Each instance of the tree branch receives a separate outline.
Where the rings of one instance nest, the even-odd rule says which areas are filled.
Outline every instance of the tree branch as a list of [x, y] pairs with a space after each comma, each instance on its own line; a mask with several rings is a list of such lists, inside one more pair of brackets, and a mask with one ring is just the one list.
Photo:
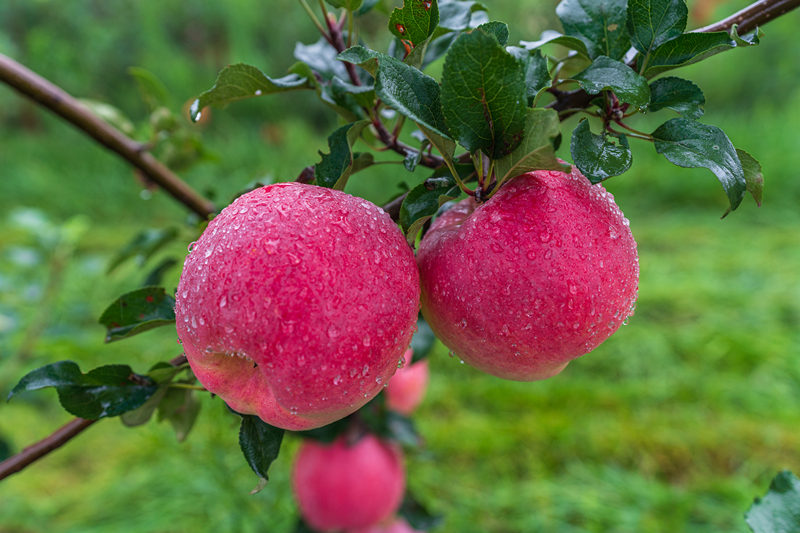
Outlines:
[[761, 0], [756, 2], [736, 13], [720, 21], [702, 28], [692, 31], [699, 32], [706, 32], [729, 31], [733, 25], [737, 25], [739, 34], [747, 33], [753, 30], [757, 27], [761, 26], [790, 11], [800, 7], [800, 0]]
[[60, 428], [55, 432], [49, 436], [27, 447], [17, 454], [0, 463], [0, 480], [1, 480], [17, 472], [66, 443], [91, 425], [98, 421], [79, 418], [75, 418]]
[[0, 53], [0, 80], [13, 88], [23, 95], [46, 107], [91, 137], [110, 150], [118, 154], [166, 191], [174, 198], [204, 219], [216, 209], [211, 202], [200, 195], [147, 151], [143, 145], [129, 138], [112, 126], [95, 115], [67, 92], [8, 57]]

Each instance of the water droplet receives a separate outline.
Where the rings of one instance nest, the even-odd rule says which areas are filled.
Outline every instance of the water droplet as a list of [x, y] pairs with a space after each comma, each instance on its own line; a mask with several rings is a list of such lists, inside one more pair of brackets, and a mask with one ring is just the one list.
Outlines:
[[189, 253], [191, 253], [193, 250], [196, 244], [196, 241], [190, 243], [187, 248]]
[[257, 89], [254, 94], [256, 95], [254, 96], [260, 96], [262, 95], [262, 91], [261, 89]]
[[227, 304], [227, 299], [225, 295], [224, 295], [220, 298], [219, 302], [219, 306], [221, 309], [225, 307]]
[[335, 338], [339, 336], [340, 332], [334, 325], [330, 325], [327, 332], [330, 338]]
[[335, 385], [339, 385], [340, 384], [342, 379], [340, 375], [337, 375], [333, 380], [333, 384]]

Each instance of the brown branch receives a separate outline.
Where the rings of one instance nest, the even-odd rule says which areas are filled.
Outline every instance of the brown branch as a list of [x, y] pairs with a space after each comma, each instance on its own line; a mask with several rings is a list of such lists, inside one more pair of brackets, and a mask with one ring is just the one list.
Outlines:
[[[25, 448], [17, 454], [0, 463], [0, 481], [12, 475], [65, 444], [93, 424], [98, 421], [80, 418], [75, 418], [47, 437]], [[184, 353], [168, 361], [171, 366], [182, 366], [188, 362]]]
[[60, 428], [55, 432], [49, 436], [27, 447], [17, 454], [0, 463], [0, 480], [1, 480], [17, 472], [66, 443], [97, 421], [79, 418], [75, 418]]
[[174, 198], [204, 219], [216, 209], [211, 202], [200, 195], [147, 151], [145, 146], [127, 137], [118, 130], [92, 113], [91, 111], [62, 89], [8, 57], [0, 53], [0, 81], [10, 86], [25, 96], [47, 108], [91, 137], [110, 150], [118, 154], [166, 191]]
[[710, 25], [693, 31], [696, 32], [706, 32], [729, 31], [733, 25], [738, 25], [737, 31], [740, 35], [751, 31], [789, 12], [800, 7], [800, 0], [761, 0], [756, 2], [736, 13], [720, 21]]

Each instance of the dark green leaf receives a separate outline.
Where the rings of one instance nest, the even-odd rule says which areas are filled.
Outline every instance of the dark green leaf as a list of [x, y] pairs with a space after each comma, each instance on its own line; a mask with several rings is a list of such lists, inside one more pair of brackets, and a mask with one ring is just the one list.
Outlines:
[[318, 533], [318, 531], [312, 528], [304, 521], [302, 517], [298, 517], [297, 523], [296, 523], [292, 533]]
[[481, 25], [478, 28], [486, 33], [495, 37], [500, 45], [504, 46], [507, 44], [509, 37], [509, 30], [507, 24], [497, 21], [492, 21]]
[[653, 132], [656, 150], [677, 166], [694, 168], [701, 167], [709, 169], [717, 176], [729, 198], [731, 210], [735, 210], [741, 202], [746, 190], [746, 184], [743, 168], [735, 149], [723, 131], [717, 127], [682, 118], [676, 118], [666, 122]]
[[278, 457], [284, 433], [283, 429], [274, 427], [265, 423], [258, 417], [254, 415], [242, 415], [242, 421], [239, 436], [239, 445], [249, 465], [259, 478], [268, 479], [268, 470], [273, 461]]
[[161, 385], [153, 395], [143, 404], [139, 407], [130, 411], [123, 413], [120, 417], [123, 424], [128, 427], [135, 427], [144, 424], [148, 422], [168, 391], [168, 385]]
[[628, 0], [627, 26], [633, 46], [641, 53], [646, 54], [661, 44], [682, 34], [686, 26], [688, 10], [686, 6], [685, 0]]
[[753, 504], [745, 516], [746, 521], [754, 533], [795, 533], [800, 531], [800, 480], [795, 475], [788, 471], [782, 471], [774, 478], [770, 484], [769, 490], [763, 498], [756, 498]]
[[162, 281], [164, 274], [177, 264], [179, 263], [175, 258], [165, 258], [155, 267], [148, 273], [142, 283], [143, 287], [159, 285]]
[[628, 35], [626, 26], [627, 18], [627, 0], [564, 0], [556, 7], [556, 13], [563, 25], [566, 34], [579, 38], [584, 42], [591, 58], [603, 55], [616, 59], [621, 58], [630, 47], [630, 39]]
[[624, 63], [605, 56], [598, 56], [588, 68], [572, 77], [578, 81], [583, 89], [592, 96], [604, 90], [610, 90], [614, 92], [621, 102], [625, 102], [637, 107], [642, 107], [650, 101], [650, 89], [646, 79], [639, 75]]
[[[400, 208], [400, 223], [409, 239], [412, 243], [421, 228], [438, 210], [445, 202], [457, 198], [460, 194], [459, 188], [447, 167], [443, 167], [438, 169], [423, 183], [413, 188], [407, 195]], [[456, 169], [462, 177], [468, 176], [474, 169], [469, 165], [458, 165]]]
[[520, 41], [520, 45], [526, 49], [532, 51], [548, 44], [556, 44], [575, 51], [581, 56], [588, 60], [590, 59], [589, 52], [584, 41], [576, 37], [564, 35], [558, 32], [550, 30], [546, 30], [541, 35], [540, 40], [536, 41]]
[[342, 60], [357, 64], [376, 77], [375, 90], [376, 94], [386, 105], [420, 125], [425, 127], [442, 137], [449, 137], [441, 109], [439, 84], [433, 78], [393, 57], [358, 46], [344, 51], [338, 56]]
[[293, 74], [280, 78], [274, 79], [267, 76], [256, 67], [240, 63], [225, 67], [219, 74], [214, 86], [200, 95], [192, 104], [190, 108], [190, 115], [193, 121], [200, 120], [202, 109], [210, 105], [223, 106], [234, 101], [274, 93], [303, 89], [312, 89], [315, 85], [306, 78]]
[[136, 81], [140, 93], [144, 101], [152, 111], [159, 107], [170, 107], [170, 102], [169, 93], [165, 85], [152, 72], [140, 67], [129, 67], [128, 72]]
[[71, 361], [60, 361], [37, 369], [24, 376], [9, 394], [8, 399], [21, 392], [37, 390], [49, 387], [56, 387], [62, 406], [73, 415], [88, 419], [96, 419], [117, 415], [136, 409], [145, 403], [158, 389], [157, 384], [149, 377], [135, 374], [128, 365], [108, 365], [96, 368], [83, 375], [77, 364]]
[[436, 342], [436, 336], [431, 329], [420, 313], [417, 323], [417, 330], [412, 338], [410, 346], [413, 352], [413, 362], [421, 361], [429, 356]]
[[346, 432], [351, 425], [354, 415], [349, 416], [324, 426], [309, 430], [292, 432], [301, 437], [327, 443], [331, 443], [336, 440], [339, 436]]
[[0, 435], [0, 463], [13, 455], [11, 446], [7, 440]]
[[657, 111], [664, 108], [669, 108], [688, 118], [696, 119], [704, 115], [703, 107], [705, 100], [703, 93], [695, 84], [687, 80], [675, 77], [665, 77], [657, 80], [650, 84], [651, 98], [648, 110]]
[[145, 287], [121, 296], [110, 305], [100, 317], [99, 322], [107, 328], [106, 342], [111, 342], [127, 338], [157, 327], [169, 324], [175, 321], [174, 307], [175, 301], [173, 297], [167, 294], [163, 287]]
[[453, 135], [471, 154], [480, 150], [495, 159], [513, 151], [521, 142], [525, 123], [527, 91], [523, 66], [497, 42], [495, 37], [480, 30], [476, 30], [462, 34], [450, 48], [443, 68], [441, 94], [445, 122]]
[[573, 131], [570, 148], [574, 163], [583, 174], [593, 183], [598, 183], [608, 178], [622, 174], [630, 168], [632, 161], [632, 154], [626, 137], [622, 135], [618, 137], [619, 145], [613, 142], [613, 136], [605, 134], [597, 135], [591, 132], [588, 120], [583, 119]]
[[358, 10], [361, 6], [363, 0], [326, 0], [324, 1], [335, 8], [344, 8], [350, 11], [354, 11]]
[[510, 154], [496, 161], [495, 170], [498, 182], [502, 183], [509, 179], [526, 172], [543, 169], [564, 170], [564, 165], [558, 161], [555, 155], [554, 141], [560, 133], [560, 123], [557, 111], [550, 109], [527, 109], [525, 132], [523, 140], [519, 147]]
[[[343, 80], [350, 78], [344, 64], [337, 60], [337, 50], [329, 44], [322, 36], [319, 40], [312, 44], [295, 43], [294, 55], [297, 60], [305, 64], [315, 73], [325, 81], [331, 81], [335, 76]], [[294, 67], [295, 73], [303, 72]]]
[[399, 38], [411, 41], [414, 45], [418, 45], [432, 35], [439, 22], [439, 13], [437, 0], [404, 0], [403, 7], [394, 9], [390, 16], [389, 23], [389, 30]]
[[747, 36], [747, 40], [737, 39], [732, 39], [727, 32], [715, 32], [711, 33], [686, 33], [662, 44], [651, 53], [644, 74], [648, 79], [666, 71], [698, 62], [715, 54], [740, 46], [758, 45], [758, 39], [756, 35]]
[[389, 439], [397, 442], [404, 446], [412, 448], [417, 447], [421, 444], [422, 440], [415, 426], [414, 421], [403, 415], [388, 409], [385, 414], [386, 420], [386, 430], [383, 436]]
[[194, 391], [189, 389], [175, 388], [168, 388], [166, 394], [163, 398], [158, 406], [158, 421], [167, 420], [173, 428], [176, 434], [176, 438], [180, 442], [184, 441], [194, 424], [200, 411], [201, 405]]
[[414, 171], [421, 160], [423, 154], [431, 145], [429, 140], [425, 139], [422, 143], [419, 149], [415, 151], [409, 151], [406, 155], [404, 159], [404, 167], [410, 172]]
[[527, 89], [527, 100], [528, 106], [532, 106], [535, 98], [540, 91], [545, 88], [550, 86], [551, 79], [549, 73], [547, 59], [543, 56], [539, 50], [529, 50], [525, 48], [511, 46], [513, 47], [507, 47], [507, 51], [520, 61], [523, 66], [525, 74], [525, 81]]
[[139, 266], [143, 265], [149, 258], [164, 246], [175, 239], [179, 233], [178, 229], [174, 227], [160, 229], [150, 229], [142, 231], [135, 236], [121, 249], [117, 253], [110, 261], [106, 272], [110, 273], [117, 267], [128, 259], [135, 258]]
[[417, 500], [411, 492], [407, 489], [404, 499], [398, 511], [398, 515], [404, 518], [408, 523], [412, 527], [416, 530], [426, 531], [438, 527], [443, 522], [444, 518], [441, 514], [432, 514], [422, 503]]
[[330, 150], [329, 154], [320, 153], [322, 159], [315, 167], [316, 183], [321, 186], [343, 190], [349, 177], [353, 171], [356, 159], [352, 149], [364, 128], [370, 124], [370, 120], [364, 120], [342, 126], [329, 136], [328, 143]]
[[381, 0], [364, 0], [362, 5], [356, 13], [357, 16], [361, 16], [367, 13], [372, 10], [372, 8], [376, 6]]
[[764, 179], [760, 163], [747, 152], [740, 149], [735, 149], [742, 165], [745, 178], [747, 191], [752, 195], [757, 205], [761, 205], [763, 190]]

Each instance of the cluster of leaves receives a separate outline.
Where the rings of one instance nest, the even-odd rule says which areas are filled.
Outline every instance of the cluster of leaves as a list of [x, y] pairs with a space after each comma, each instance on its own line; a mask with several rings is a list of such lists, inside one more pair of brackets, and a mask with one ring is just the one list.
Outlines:
[[[344, 29], [344, 18], [362, 14], [371, 7], [358, 2], [327, 2], [345, 12], [316, 43], [296, 45], [296, 63], [285, 78], [272, 79], [251, 65], [231, 65], [222, 71], [213, 87], [199, 96], [191, 108], [195, 119], [207, 105], [225, 105], [236, 100], [298, 89], [312, 90], [347, 122], [328, 137], [329, 150], [314, 167], [316, 184], [343, 189], [351, 175], [375, 163], [373, 153], [356, 151], [358, 141], [369, 147], [381, 143], [400, 154], [406, 170], [413, 171], [420, 163], [433, 169], [432, 174], [406, 194], [398, 217], [411, 242], [443, 203], [467, 192], [481, 202], [512, 177], [531, 170], [565, 168], [555, 154], [562, 137], [560, 121], [578, 111], [587, 115], [572, 131], [570, 150], [574, 163], [594, 184], [627, 171], [633, 162], [629, 138], [648, 141], [671, 162], [679, 166], [708, 168], [717, 176], [727, 194], [731, 210], [737, 208], [748, 190], [759, 204], [763, 180], [757, 160], [732, 144], [720, 128], [699, 122], [705, 101], [702, 91], [691, 81], [673, 76], [652, 78], [733, 48], [758, 44], [758, 31], [739, 37], [735, 27], [730, 32], [686, 33], [687, 9], [684, 0], [563, 0], [556, 9], [565, 32], [545, 31], [538, 40], [510, 45], [507, 25], [490, 19], [484, 5], [471, 0], [407, 0], [388, 17], [388, 29], [396, 37], [386, 52], [375, 51], [363, 43], [344, 49], [344, 36], [357, 43]], [[630, 127], [631, 116], [669, 109], [678, 114], [648, 134]], [[424, 73], [428, 65], [444, 58], [440, 81]], [[589, 122], [598, 122], [600, 133], [594, 133]], [[403, 137], [406, 123], [415, 127]], [[408, 137], [410, 145], [398, 140]], [[466, 184], [477, 181], [475, 189]]]
[[745, 516], [747, 523], [754, 533], [780, 533], [800, 530], [800, 480], [795, 475], [788, 471], [781, 471], [772, 481], [766, 495], [762, 498], [757, 498]]

